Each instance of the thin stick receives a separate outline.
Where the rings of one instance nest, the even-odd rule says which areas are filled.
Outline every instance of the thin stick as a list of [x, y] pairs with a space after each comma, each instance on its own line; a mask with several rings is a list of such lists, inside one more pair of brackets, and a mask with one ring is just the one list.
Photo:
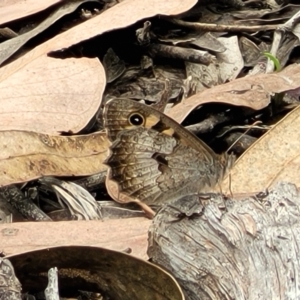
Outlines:
[[203, 23], [189, 22], [171, 18], [163, 18], [172, 23], [186, 27], [197, 30], [205, 31], [222, 32], [253, 32], [271, 30], [276, 30], [282, 24], [260, 25], [251, 26], [239, 25], [223, 25], [215, 24]]

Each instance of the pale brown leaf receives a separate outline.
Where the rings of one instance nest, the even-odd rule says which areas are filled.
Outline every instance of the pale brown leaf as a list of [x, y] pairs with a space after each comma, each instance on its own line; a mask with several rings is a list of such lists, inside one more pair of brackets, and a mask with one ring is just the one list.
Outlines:
[[[56, 60], [45, 55], [50, 51], [63, 48], [113, 29], [127, 26], [140, 19], [159, 14], [177, 14], [187, 10], [195, 4], [196, 0], [191, 0], [183, 2], [174, 0], [166, 2], [155, 0], [150, 1], [127, 0], [113, 7], [102, 14], [79, 25], [53, 38], [37, 47], [17, 60], [0, 69], [0, 99], [2, 114], [2, 126], [0, 130], [15, 129], [30, 130], [54, 134], [63, 131], [71, 131], [75, 133], [81, 130], [90, 120], [98, 109], [106, 82], [104, 72], [97, 60], [77, 59]], [[76, 75], [75, 79], [71, 78], [72, 74]], [[9, 115], [5, 121], [4, 114]], [[41, 79], [46, 76], [45, 81]]]
[[[177, 0], [167, 1], [151, 0], [146, 2], [137, 0], [128, 0], [120, 3], [105, 11], [101, 14], [76, 26], [61, 34], [56, 36], [45, 43], [43, 47], [30, 52], [30, 54], [24, 55], [21, 64], [22, 65], [42, 54], [59, 49], [68, 47], [75, 44], [114, 29], [126, 27], [142, 19], [151, 17], [158, 14], [167, 15], [175, 15], [188, 10], [198, 2], [195, 0], [181, 1]], [[20, 68], [20, 62], [10, 66], [11, 70]], [[0, 71], [0, 80], [6, 71]]]
[[132, 248], [132, 254], [137, 257], [147, 259], [147, 233], [151, 220], [144, 218], [129, 218], [131, 219], [107, 220], [103, 222], [95, 221], [73, 221], [51, 222], [39, 222], [37, 227], [37, 222], [27, 222], [8, 224], [0, 224], [1, 248], [7, 255], [33, 250], [38, 248], [45, 247], [68, 245], [84, 245], [99, 246], [115, 250], [122, 251], [128, 248]]
[[57, 21], [66, 15], [71, 13], [75, 11], [80, 5], [86, 2], [92, 0], [74, 0], [72, 1], [68, 1], [65, 3], [61, 3], [61, 5], [57, 5], [54, 9], [49, 15], [48, 17], [35, 27], [27, 32], [6, 41], [0, 44], [0, 66], [4, 62], [10, 57], [26, 43], [31, 39], [37, 35], [44, 31]]
[[269, 74], [260, 74], [244, 77], [225, 84], [220, 85], [197, 94], [187, 99], [186, 99], [169, 110], [168, 115], [180, 123], [182, 122], [191, 111], [200, 105], [207, 103], [224, 103], [237, 106], [243, 106], [258, 110], [267, 106], [270, 102], [270, 99], [273, 94], [292, 90], [298, 88], [300, 85], [300, 64], [294, 64], [287, 67], [281, 72]]
[[101, 172], [106, 170], [106, 166], [102, 164], [107, 155], [107, 151], [109, 143], [105, 133], [99, 132], [94, 134], [88, 135], [65, 137], [67, 136], [51, 136], [34, 132], [10, 131], [2, 131], [0, 134], [0, 142], [1, 146], [0, 157], [0, 186], [3, 186], [20, 182], [24, 182], [44, 176], [73, 176], [89, 175]]
[[197, 0], [188, 0], [184, 1], [178, 0], [167, 1], [155, 0], [144, 1], [140, 0], [126, 0], [105, 11], [101, 14], [69, 30], [65, 40], [58, 44], [56, 44], [53, 50], [68, 47], [72, 45], [114, 29], [123, 28], [143, 19], [158, 15], [174, 15], [179, 14], [188, 10], [196, 4]]
[[0, 3], [0, 24], [2, 24], [18, 19], [37, 13], [59, 2], [61, 2], [61, 0], [50, 0], [44, 1], [28, 0], [24, 1], [16, 0], [1, 0]]
[[[1, 119], [0, 130], [22, 130], [35, 131], [44, 133], [57, 134], [61, 132], [71, 132], [76, 133], [84, 128], [95, 114], [99, 107], [101, 102], [101, 98], [105, 85], [105, 73], [103, 68], [97, 59], [90, 59], [86, 58], [76, 59], [67, 59], [63, 60], [50, 58], [43, 54], [31, 61], [29, 57], [27, 63], [23, 64], [24, 60], [21, 58], [11, 64], [6, 66], [0, 70], [0, 75], [3, 79], [0, 82], [0, 113]], [[41, 50], [47, 45], [43, 45], [27, 54], [29, 55]]]
[[[261, 191], [268, 188], [276, 183], [280, 181], [288, 181], [300, 186], [300, 178], [299, 174], [300, 164], [300, 106], [299, 106], [285, 117], [280, 121], [269, 131], [249, 148], [237, 161], [231, 172], [231, 189], [233, 194], [240, 193], [252, 193]], [[223, 191], [229, 192], [228, 177], [223, 184]]]

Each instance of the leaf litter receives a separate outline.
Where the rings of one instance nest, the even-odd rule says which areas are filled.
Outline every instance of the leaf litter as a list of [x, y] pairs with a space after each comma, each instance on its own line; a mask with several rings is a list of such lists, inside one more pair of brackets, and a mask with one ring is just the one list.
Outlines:
[[[99, 107], [106, 82], [102, 66], [97, 59], [83, 57], [79, 58], [56, 59], [46, 54], [56, 49], [63, 49], [71, 45], [113, 29], [130, 25], [140, 18], [147, 17], [159, 13], [165, 14], [174, 13], [179, 13], [191, 7], [195, 1], [162, 4], [154, 0], [150, 10], [144, 10], [144, 5], [139, 1], [127, 1], [126, 5], [120, 4], [121, 8], [106, 15], [102, 18], [98, 18], [101, 24], [96, 24], [88, 21], [56, 36], [30, 50], [26, 53], [18, 53], [20, 57], [8, 63], [0, 69], [0, 81], [3, 121], [5, 116], [9, 116], [2, 126], [0, 134], [4, 141], [3, 148], [8, 152], [2, 152], [2, 169], [3, 173], [1, 185], [7, 186], [12, 195], [17, 195], [17, 201], [24, 203], [30, 196], [29, 191], [31, 187], [20, 190], [11, 183], [24, 182], [47, 175], [58, 176], [74, 176], [94, 174], [107, 170], [102, 163], [108, 147], [108, 141], [103, 133], [91, 133], [89, 142], [84, 140], [89, 136], [54, 136], [61, 133], [70, 135], [82, 131], [92, 120]], [[75, 202], [81, 206], [84, 202], [77, 197], [82, 191], [78, 186], [72, 196], [73, 183], [64, 182], [64, 189], [54, 185], [56, 191], [78, 214]], [[145, 256], [145, 238], [143, 238], [143, 255], [137, 242], [141, 233], [133, 230], [136, 221], [132, 219], [133, 223], [128, 231], [123, 233], [128, 243], [128, 232], [132, 233], [132, 245], [135, 255]], [[41, 233], [48, 238], [52, 236], [62, 237], [67, 244], [74, 243], [74, 238], [66, 238], [65, 229], [61, 235], [56, 228], [46, 234], [44, 228]], [[109, 242], [106, 247], [114, 247], [118, 249], [125, 249], [121, 245], [120, 230], [113, 230], [118, 235], [115, 239], [119, 246], [111, 246]], [[129, 7], [140, 8], [140, 14], [123, 14]], [[132, 222], [116, 220], [118, 228], [125, 228]], [[27, 35], [27, 40], [31, 39], [33, 35], [41, 32], [41, 26]], [[87, 235], [78, 233], [84, 245], [94, 243], [82, 237]], [[104, 232], [107, 232], [107, 240], [112, 238], [112, 232], [103, 227]], [[29, 223], [27, 229], [33, 232], [34, 239], [38, 238], [36, 230], [29, 229]], [[62, 243], [53, 239], [50, 244], [53, 245]], [[36, 247], [36, 245], [27, 243], [27, 247]], [[19, 234], [16, 239], [21, 240], [23, 234]], [[44, 29], [51, 20], [46, 20]], [[92, 195], [86, 192], [85, 199]], [[11, 56], [14, 50], [9, 46], [10, 52]], [[24, 35], [20, 40], [26, 42]], [[44, 226], [50, 230], [49, 223]], [[142, 233], [146, 232], [139, 225]], [[105, 244], [105, 237], [101, 244]], [[63, 224], [58, 228], [62, 230]], [[63, 14], [67, 12], [57, 11]], [[7, 46], [11, 43], [9, 39]]]
[[[78, 1], [66, 2], [64, 5], [56, 6], [46, 19], [40, 23], [32, 29], [26, 32], [16, 36], [0, 44], [0, 65], [1, 65], [24, 45], [30, 40], [47, 29], [53, 24], [66, 15], [71, 13], [75, 11], [80, 5], [86, 2], [90, 2], [92, 0], [76, 0]], [[97, 0], [94, 1], [98, 2]]]
[[[203, 14], [192, 18], [189, 10], [197, 1], [182, 2], [176, 1], [165, 3], [158, 1], [147, 2], [128, 0], [114, 6], [86, 21], [38, 45], [26, 53], [18, 53], [19, 58], [11, 57], [9, 62], [0, 69], [0, 83], [3, 121], [8, 116], [0, 133], [5, 151], [1, 160], [3, 173], [2, 185], [9, 186], [15, 183], [25, 182], [45, 176], [67, 176], [96, 175], [106, 170], [102, 163], [105, 158], [109, 143], [104, 133], [94, 133], [101, 129], [101, 99], [104, 103], [110, 96], [124, 96], [157, 104], [164, 97], [167, 79], [170, 84], [169, 99], [173, 106], [167, 113], [181, 123], [193, 112], [201, 112], [211, 103], [227, 104], [226, 111], [233, 111], [235, 106], [239, 115], [245, 116], [247, 126], [266, 113], [264, 109], [277, 113], [274, 104], [282, 96], [287, 101], [299, 97], [298, 64], [286, 66], [291, 63], [290, 54], [299, 44], [298, 36], [299, 26], [288, 28], [289, 22], [296, 14], [297, 7], [291, 5], [281, 6], [276, 4], [267, 10], [236, 7], [227, 14], [219, 14], [198, 5]], [[232, 192], [259, 191], [284, 178], [296, 182], [293, 173], [297, 165], [297, 132], [287, 132], [297, 127], [296, 110], [276, 125], [241, 156], [232, 172]], [[68, 180], [51, 184], [60, 198], [67, 201], [76, 218], [98, 218], [97, 208], [89, 206], [95, 199], [93, 192], [83, 191]], [[101, 49], [101, 54], [84, 57], [84, 46], [95, 39], [117, 33], [117, 29], [122, 33], [129, 29], [131, 36], [142, 33], [134, 42], [142, 50], [143, 55], [132, 51], [137, 59], [129, 62], [123, 54], [129, 41], [114, 43]], [[274, 70], [274, 63], [262, 54], [265, 50], [278, 60], [283, 69], [280, 73], [264, 74]], [[85, 129], [96, 144], [80, 143], [84, 136], [54, 136], [60, 134], [72, 135]], [[56, 145], [53, 150], [38, 146], [41, 134]], [[216, 23], [219, 27], [218, 33], [211, 31], [210, 35], [199, 33], [199, 27], [213, 28]], [[29, 182], [28, 187], [19, 187], [26, 198], [31, 187]], [[268, 28], [275, 32], [274, 37], [261, 34]], [[200, 65], [191, 60], [191, 53], [200, 61], [209, 63]], [[259, 178], [259, 182], [250, 182], [249, 177]], [[119, 219], [118, 227], [122, 229], [125, 223]], [[15, 129], [37, 132], [16, 132]], [[84, 204], [83, 198], [93, 201]], [[266, 169], [267, 162], [274, 168]], [[105, 67], [105, 71], [97, 57], [99, 57]], [[31, 163], [32, 169], [23, 167]], [[234, 19], [244, 14], [238, 22]], [[79, 145], [78, 149], [73, 147], [72, 143]], [[56, 58], [60, 53], [64, 59]], [[131, 14], [133, 7], [137, 13]], [[152, 17], [160, 14], [160, 19]], [[282, 27], [277, 25], [287, 21]], [[241, 36], [243, 30], [249, 31]], [[277, 18], [278, 10], [282, 15]], [[274, 160], [268, 162], [274, 154]], [[121, 232], [115, 239], [120, 239]]]
[[[176, 45], [184, 45], [188, 42], [196, 46], [215, 51], [216, 63], [205, 66], [186, 61], [187, 82], [182, 75], [175, 80], [179, 69], [169, 70], [175, 74], [166, 73], [167, 68], [154, 65], [152, 59], [145, 68], [145, 75], [151, 71], [154, 75], [153, 79], [143, 76], [138, 77], [138, 82], [134, 82], [136, 72], [141, 73], [137, 66], [135, 71], [127, 67], [110, 48], [114, 56], [114, 64], [120, 70], [118, 75], [109, 79], [110, 85], [105, 93], [105, 97], [119, 88], [117, 95], [158, 102], [161, 96], [165, 77], [170, 78], [173, 93], [170, 98], [179, 98], [183, 89], [185, 95], [195, 93], [195, 95], [184, 100], [172, 108], [168, 114], [181, 123], [190, 112], [200, 105], [215, 102], [247, 107], [258, 110], [267, 106], [270, 102], [271, 97], [276, 93], [293, 90], [298, 87], [296, 65], [283, 73], [265, 74], [259, 74], [234, 80], [243, 68], [242, 54], [237, 46], [238, 36], [227, 38], [213, 35], [209, 36], [197, 33], [191, 36], [189, 40], [180, 41], [180, 36]], [[9, 86], [23, 96], [29, 91], [42, 90], [39, 86], [35, 84], [41, 76], [41, 72], [34, 63], [38, 61], [42, 65], [53, 65], [54, 72], [51, 68], [45, 72], [54, 78], [58, 78], [50, 88], [42, 94], [49, 95], [52, 101], [51, 105], [41, 103], [39, 112], [37, 103], [33, 102], [31, 109], [28, 100], [24, 106], [18, 97], [14, 105], [2, 114], [13, 116], [13, 112], [17, 112], [20, 118], [24, 123], [19, 124], [17, 128], [5, 126], [1, 129], [25, 129], [45, 133], [56, 134], [62, 132], [77, 133], [91, 121], [91, 117], [84, 117], [85, 123], [76, 128], [67, 117], [73, 113], [67, 114], [61, 107], [74, 108], [83, 116], [81, 107], [77, 108], [70, 100], [64, 99], [59, 95], [57, 103], [53, 103], [53, 95], [51, 91], [58, 86], [62, 78], [68, 78], [70, 69], [61, 65], [65, 62], [71, 63], [72, 58], [57, 60], [45, 55], [49, 52], [59, 48], [64, 49], [71, 45], [101, 34], [109, 30], [126, 26], [146, 16], [141, 7], [141, 12], [135, 15], [133, 20], [131, 16], [120, 16], [120, 11], [124, 12], [124, 7], [136, 7], [137, 1], [126, 1], [107, 10], [55, 37], [2, 68], [2, 79], [12, 78], [16, 83], [25, 83], [23, 88], [19, 85], [17, 89], [9, 79], [3, 87], [11, 96], [14, 92], [9, 90]], [[78, 91], [91, 87], [92, 93], [100, 99], [101, 89], [104, 90], [106, 81], [103, 72], [98, 72], [102, 65], [98, 65], [94, 71], [89, 65], [86, 70], [91, 70], [92, 75], [85, 73], [79, 78], [69, 84], [63, 83], [64, 87], [69, 86], [68, 90], [74, 91], [74, 87], [78, 87]], [[166, 5], [153, 1], [152, 10], [147, 12], [147, 18], [155, 13], [168, 14], [182, 13], [190, 7], [195, 2], [186, 3], [182, 6], [172, 3]], [[52, 171], [45, 174], [39, 171], [32, 175], [28, 174], [27, 178], [20, 176], [14, 179], [14, 183], [29, 180], [44, 175], [60, 176], [64, 174], [60, 171]], [[67, 4], [65, 12], [61, 7], [49, 16], [54, 16], [58, 13], [62, 16], [73, 9], [73, 4]], [[30, 111], [37, 110], [31, 115], [25, 111], [20, 114], [17, 110], [17, 106], [26, 108]], [[68, 74], [57, 75], [54, 71], [60, 67], [64, 70], [68, 70]], [[100, 102], [95, 102], [94, 108], [88, 113], [93, 116], [100, 105]], [[147, 23], [143, 33], [147, 39], [147, 30], [151, 29], [151, 21]], [[219, 50], [211, 48], [212, 41], [219, 41]], [[61, 115], [62, 122], [69, 127], [60, 128], [57, 119]], [[175, 40], [160, 35], [159, 40], [163, 42]], [[87, 100], [80, 93], [81, 103], [86, 107]], [[198, 93], [201, 80], [199, 76], [203, 76], [202, 92]], [[203, 19], [214, 16], [211, 12], [207, 12]], [[50, 25], [52, 21], [49, 17], [44, 23]], [[69, 97], [74, 99], [79, 92], [75, 92]], [[83, 62], [86, 58], [80, 58], [76, 63]], [[106, 65], [107, 70], [111, 70], [112, 64]], [[40, 100], [40, 94], [31, 97]], [[218, 25], [222, 22], [222, 18], [215, 21]], [[19, 74], [24, 76], [13, 78], [15, 74]], [[91, 78], [95, 83], [94, 87], [90, 83]], [[41, 113], [42, 108], [46, 113], [47, 117]], [[57, 122], [51, 121], [54, 115]], [[152, 32], [150, 39], [157, 33]], [[151, 97], [150, 92], [157, 90]], [[26, 78], [30, 78], [30, 82], [26, 83]], [[142, 93], [136, 93], [142, 87]], [[78, 171], [72, 175], [81, 175]], [[51, 107], [55, 110], [50, 115]], [[208, 76], [202, 74], [204, 69]], [[75, 113], [74, 120], [79, 118]], [[28, 90], [28, 84], [33, 88]], [[84, 83], [84, 87], [77, 83]], [[89, 83], [83, 80], [88, 78]], [[11, 101], [8, 95], [7, 102]], [[67, 170], [64, 175], [70, 174]], [[100, 73], [98, 78], [94, 75]], [[123, 81], [125, 86], [121, 89]], [[15, 127], [17, 122], [12, 122]], [[95, 89], [98, 83], [98, 91]], [[26, 76], [32, 71], [30, 76]], [[4, 185], [8, 184], [4, 180]], [[98, 30], [94, 31], [95, 26]], [[27, 101], [29, 97], [25, 97]], [[46, 103], [50, 102], [46, 99]], [[105, 169], [101, 166], [101, 170]]]

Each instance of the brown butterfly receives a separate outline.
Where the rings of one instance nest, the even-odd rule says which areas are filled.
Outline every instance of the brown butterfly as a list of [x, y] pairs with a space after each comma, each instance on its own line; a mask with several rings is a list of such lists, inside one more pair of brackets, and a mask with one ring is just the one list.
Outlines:
[[110, 99], [105, 105], [103, 113], [103, 121], [109, 138], [112, 143], [109, 156], [104, 163], [109, 166], [106, 183], [108, 192], [112, 198], [121, 203], [138, 202], [146, 211], [150, 211], [148, 205], [160, 205], [186, 195], [201, 192], [213, 191], [215, 187], [223, 178], [226, 172], [234, 164], [234, 156], [225, 154], [219, 156], [203, 142], [175, 121], [151, 107], [126, 98]]

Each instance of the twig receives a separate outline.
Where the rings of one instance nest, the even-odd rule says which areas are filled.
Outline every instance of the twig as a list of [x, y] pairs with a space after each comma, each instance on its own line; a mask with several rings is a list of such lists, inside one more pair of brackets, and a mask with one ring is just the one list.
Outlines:
[[190, 28], [196, 30], [203, 31], [224, 32], [255, 32], [260, 31], [275, 30], [280, 26], [279, 24], [263, 25], [248, 26], [242, 25], [223, 25], [215, 24], [203, 23], [189, 22], [171, 18], [163, 18], [166, 20], [174, 24]]
[[187, 126], [185, 126], [186, 129], [195, 134], [199, 134], [204, 133], [211, 132], [214, 127], [219, 124], [229, 120], [230, 118], [222, 113], [221, 114], [213, 115], [206, 119], [201, 122]]
[[50, 217], [42, 211], [32, 202], [30, 198], [26, 197], [18, 187], [14, 185], [9, 185], [11, 186], [6, 186], [1, 188], [0, 191], [0, 196], [1, 196], [21, 213], [22, 215], [31, 220], [40, 221], [52, 221]]
[[212, 55], [207, 52], [208, 51], [203, 51], [190, 48], [186, 48], [161, 44], [153, 44], [148, 46], [149, 53], [153, 56], [160, 56], [169, 58], [180, 59], [191, 62], [196, 63], [201, 63], [207, 65], [211, 63], [215, 62], [216, 58]]

